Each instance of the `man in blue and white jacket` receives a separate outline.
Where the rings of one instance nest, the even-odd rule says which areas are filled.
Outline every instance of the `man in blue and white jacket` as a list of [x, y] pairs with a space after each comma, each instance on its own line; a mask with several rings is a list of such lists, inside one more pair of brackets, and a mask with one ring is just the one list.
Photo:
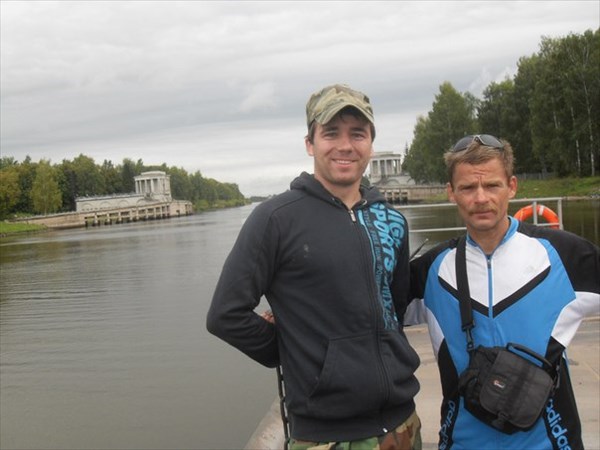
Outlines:
[[464, 400], [458, 393], [458, 377], [466, 368], [470, 359], [466, 348], [466, 334], [462, 331], [455, 265], [457, 238], [444, 242], [411, 262], [411, 297], [419, 300], [411, 305], [427, 322], [440, 373], [443, 395], [439, 436], [439, 448], [445, 450], [547, 449], [552, 450], [582, 449], [581, 428], [568, 369], [565, 352], [584, 316], [600, 313], [600, 252], [597, 246], [571, 233], [522, 223], [507, 215], [509, 199], [514, 198], [518, 183], [513, 173], [513, 152], [509, 144], [490, 135], [471, 135], [460, 140], [445, 156], [449, 180], [447, 191], [450, 201], [455, 202], [467, 228], [466, 266], [475, 326], [472, 331], [475, 345], [502, 346], [512, 342], [527, 346], [554, 364], [560, 363], [560, 384], [549, 400], [540, 418], [530, 430], [505, 434], [480, 421], [464, 408]]

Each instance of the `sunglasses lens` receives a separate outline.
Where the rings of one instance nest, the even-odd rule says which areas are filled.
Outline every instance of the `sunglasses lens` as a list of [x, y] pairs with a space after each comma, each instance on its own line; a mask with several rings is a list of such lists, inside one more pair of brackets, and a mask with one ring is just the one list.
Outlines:
[[495, 137], [486, 133], [481, 135], [469, 135], [462, 138], [456, 143], [452, 149], [452, 152], [459, 152], [464, 150], [468, 148], [471, 143], [476, 140], [482, 145], [490, 147], [501, 150], [503, 149], [503, 144]]
[[501, 142], [495, 137], [491, 135], [485, 134], [481, 135], [479, 135], [479, 139], [482, 144], [491, 147], [501, 149], [503, 146]]
[[468, 135], [459, 140], [454, 146], [452, 150], [454, 152], [458, 152], [464, 150], [472, 143], [474, 139], [474, 135]]

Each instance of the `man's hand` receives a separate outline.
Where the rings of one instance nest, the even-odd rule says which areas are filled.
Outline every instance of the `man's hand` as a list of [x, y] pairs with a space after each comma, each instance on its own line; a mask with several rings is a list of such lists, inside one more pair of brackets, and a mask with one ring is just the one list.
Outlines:
[[269, 322], [273, 324], [275, 323], [275, 320], [271, 309], [260, 314], [261, 317]]

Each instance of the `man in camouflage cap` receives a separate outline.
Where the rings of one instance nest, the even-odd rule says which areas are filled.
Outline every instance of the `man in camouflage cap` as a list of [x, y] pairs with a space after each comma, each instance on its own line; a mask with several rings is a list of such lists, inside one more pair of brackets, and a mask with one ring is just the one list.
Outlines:
[[[409, 450], [421, 449], [420, 422], [415, 410], [414, 397], [420, 388], [414, 374], [420, 360], [401, 330], [408, 289], [408, 230], [405, 218], [387, 203], [375, 188], [362, 186], [360, 182], [372, 156], [375, 133], [373, 109], [366, 95], [347, 86], [335, 84], [322, 89], [311, 96], [306, 106], [308, 133], [304, 140], [307, 152], [314, 160], [314, 174], [303, 173], [291, 183], [290, 190], [258, 205], [248, 217], [223, 268], [207, 318], [207, 326], [210, 331], [267, 367], [281, 366], [285, 383], [285, 403], [289, 418], [291, 449], [334, 448]], [[258, 315], [255, 309], [264, 295], [273, 313]]]
[[[375, 135], [375, 131], [373, 111], [369, 98], [361, 92], [352, 89], [346, 85], [335, 84], [322, 89], [311, 96], [306, 106], [308, 133], [305, 142], [308, 154], [314, 158], [315, 169], [314, 176], [328, 191], [337, 196], [350, 210], [361, 197], [360, 184], [373, 152], [372, 145]], [[333, 147], [328, 144], [333, 136], [343, 128], [348, 128], [350, 139], [347, 143], [354, 151], [342, 148], [346, 143], [333, 142]], [[315, 143], [315, 133], [317, 129], [327, 134], [326, 139], [318, 139]], [[344, 158], [349, 154], [351, 158]]]

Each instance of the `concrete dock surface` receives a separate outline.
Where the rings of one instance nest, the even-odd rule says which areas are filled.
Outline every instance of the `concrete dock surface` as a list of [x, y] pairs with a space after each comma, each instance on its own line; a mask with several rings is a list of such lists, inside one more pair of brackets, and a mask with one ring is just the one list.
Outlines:
[[[586, 450], [600, 450], [600, 315], [584, 320], [567, 351], [573, 385], [582, 426], [583, 439]], [[421, 358], [421, 364], [416, 373], [422, 387], [416, 398], [417, 412], [422, 422], [422, 430], [423, 450], [437, 449], [441, 399], [441, 389], [437, 364], [435, 360], [426, 324], [405, 328], [407, 337]], [[246, 445], [245, 450], [283, 450], [283, 431], [279, 409], [279, 400], [275, 399], [271, 407]]]

